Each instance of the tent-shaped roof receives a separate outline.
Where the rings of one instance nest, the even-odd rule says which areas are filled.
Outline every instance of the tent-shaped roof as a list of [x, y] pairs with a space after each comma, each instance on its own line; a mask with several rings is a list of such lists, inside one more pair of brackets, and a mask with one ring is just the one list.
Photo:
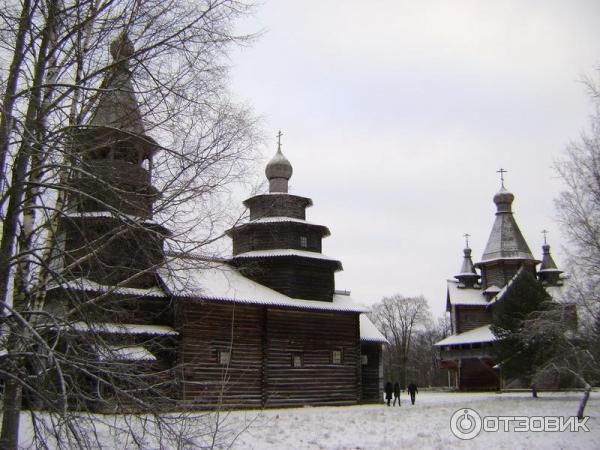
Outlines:
[[515, 259], [536, 261], [531, 252], [514, 218], [511, 207], [514, 196], [503, 187], [494, 197], [494, 202], [497, 207], [496, 217], [486, 246], [480, 262], [475, 265], [478, 266], [490, 261], [506, 259]]

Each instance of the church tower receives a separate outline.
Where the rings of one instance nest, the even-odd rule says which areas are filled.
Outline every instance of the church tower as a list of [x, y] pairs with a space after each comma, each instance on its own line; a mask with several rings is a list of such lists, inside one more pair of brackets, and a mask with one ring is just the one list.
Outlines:
[[477, 283], [480, 277], [477, 273], [474, 267], [471, 256], [472, 251], [469, 247], [468, 237], [470, 236], [467, 233], [465, 236], [466, 240], [466, 244], [463, 253], [463, 261], [460, 270], [459, 274], [455, 275], [455, 278], [459, 281], [458, 288], [472, 288], [479, 287]]
[[288, 193], [288, 185], [294, 169], [281, 150], [281, 133], [279, 133], [278, 149], [275, 155], [266, 166], [265, 174], [269, 182], [269, 193], [257, 195], [246, 200], [243, 204], [250, 210], [250, 219], [248, 223], [228, 230], [228, 235], [233, 239], [233, 251], [232, 264], [240, 268], [244, 275], [257, 282], [293, 298], [326, 301], [332, 301], [335, 289], [334, 275], [336, 271], [343, 270], [341, 262], [322, 254], [322, 239], [330, 234], [329, 230], [326, 226], [314, 224], [306, 221], [306, 208], [312, 206], [312, 199]]
[[65, 267], [72, 266], [65, 277], [88, 279], [103, 285], [114, 285], [120, 283], [126, 286], [143, 288], [157, 285], [155, 269], [163, 260], [163, 243], [167, 230], [151, 221], [154, 202], [158, 195], [151, 182], [153, 156], [160, 146], [146, 134], [138, 104], [134, 94], [128, 60], [134, 53], [133, 45], [124, 35], [111, 43], [111, 52], [115, 64], [102, 83], [97, 105], [87, 125], [72, 129], [72, 145], [74, 149], [74, 164], [68, 181], [70, 192], [66, 200], [67, 210], [58, 227], [65, 256]]
[[544, 229], [544, 244], [542, 248], [543, 253], [541, 265], [537, 274], [539, 279], [544, 286], [559, 286], [563, 284], [561, 278], [562, 270], [558, 269], [556, 264], [553, 259], [550, 252], [550, 245], [547, 244], [546, 237], [547, 231]]
[[507, 284], [522, 266], [535, 275], [535, 268], [539, 261], [534, 258], [513, 216], [512, 206], [515, 196], [505, 188], [503, 179], [501, 189], [494, 195], [493, 200], [497, 208], [495, 220], [483, 254], [480, 262], [474, 265], [481, 270], [482, 284], [484, 289], [495, 287], [501, 288]]

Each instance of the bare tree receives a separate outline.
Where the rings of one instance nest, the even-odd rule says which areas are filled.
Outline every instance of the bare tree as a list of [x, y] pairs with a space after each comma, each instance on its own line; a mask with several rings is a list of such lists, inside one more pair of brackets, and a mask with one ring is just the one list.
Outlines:
[[523, 322], [523, 326], [514, 336], [527, 346], [537, 346], [542, 341], [551, 342], [552, 351], [547, 353], [543, 360], [536, 365], [532, 378], [534, 385], [542, 385], [549, 381], [553, 384], [572, 386], [577, 385], [585, 390], [577, 411], [577, 416], [581, 419], [584, 413], [593, 383], [598, 382], [598, 375], [599, 363], [595, 354], [595, 348], [590, 348], [588, 338], [576, 329], [573, 310], [551, 301], [545, 310], [532, 312]]
[[[119, 239], [129, 242], [126, 251], [144, 252], [148, 241], [161, 241], [169, 229], [168, 249], [187, 252], [204, 248], [218, 238], [230, 213], [224, 199], [233, 183], [241, 181], [254, 157], [255, 121], [249, 112], [231, 102], [226, 89], [227, 71], [224, 59], [231, 44], [245, 44], [251, 37], [234, 35], [233, 21], [250, 9], [248, 3], [234, 0], [129, 0], [26, 0], [6, 2], [1, 13], [0, 53], [11, 65], [0, 68], [3, 92], [0, 108], [0, 213], [2, 221], [0, 240], [0, 377], [5, 381], [0, 447], [17, 448], [23, 396], [29, 408], [43, 408], [52, 414], [44, 419], [31, 412], [36, 442], [44, 447], [45, 437], [52, 436], [58, 446], [90, 447], [102, 438], [89, 414], [90, 402], [105, 401], [104, 395], [111, 395], [118, 405], [153, 412], [169, 397], [170, 368], [144, 361], [143, 355], [137, 355], [142, 371], [112, 358], [124, 350], [108, 339], [107, 329], [94, 328], [94, 321], [126, 322], [130, 316], [149, 307], [154, 321], [166, 313], [151, 302], [151, 276], [163, 260], [150, 252], [144, 256], [149, 262], [141, 271], [104, 256]], [[153, 158], [145, 156], [131, 163], [152, 174], [153, 191], [148, 191], [147, 213], [131, 212], [136, 206], [133, 189], [91, 170], [88, 155], [104, 150], [91, 141], [83, 154], [82, 137], [111, 95], [132, 97], [140, 109], [121, 112], [131, 119], [139, 112], [142, 129], [117, 129], [111, 136], [122, 146], [137, 138], [139, 148], [152, 147]], [[82, 203], [98, 205], [115, 220], [117, 225], [76, 249], [65, 250], [64, 225], [77, 226], [72, 215]], [[130, 428], [136, 446], [145, 446], [144, 436], [173, 438], [173, 426], [182, 417], [151, 419], [146, 415]], [[118, 276], [109, 291], [89, 290], [77, 282], [95, 257], [106, 277]], [[172, 346], [167, 335], [144, 337], [144, 343], [167, 358]], [[90, 183], [87, 189], [72, 181], [84, 179]], [[127, 89], [112, 89], [119, 82]], [[214, 436], [214, 430], [207, 430], [205, 436]]]
[[587, 88], [594, 109], [590, 117], [589, 129], [581, 134], [580, 140], [572, 142], [566, 148], [565, 156], [555, 163], [555, 168], [566, 187], [555, 200], [557, 214], [570, 245], [567, 250], [574, 275], [573, 283], [581, 295], [578, 296], [586, 300], [582, 305], [586, 314], [595, 315], [600, 301], [600, 295], [598, 291], [600, 272], [600, 87], [591, 79], [587, 79], [584, 83]]
[[560, 310], [550, 312], [531, 318], [531, 329], [557, 333], [557, 355], [548, 365], [548, 369], [557, 372], [568, 372], [586, 389], [577, 415], [582, 416], [589, 395], [590, 385], [600, 382], [600, 354], [598, 353], [600, 308], [600, 196], [600, 87], [597, 81], [588, 77], [582, 82], [587, 89], [593, 108], [588, 129], [582, 133], [580, 139], [572, 142], [567, 146], [564, 157], [555, 163], [555, 168], [564, 184], [564, 189], [555, 200], [557, 214], [570, 245], [567, 249], [572, 274], [569, 281], [568, 300], [577, 305], [578, 325], [576, 330], [565, 330], [560, 315]]
[[419, 330], [415, 333], [414, 340], [409, 358], [409, 372], [411, 377], [417, 384], [425, 386], [447, 386], [447, 376], [446, 371], [440, 368], [440, 363], [438, 351], [434, 344], [452, 333], [448, 315], [435, 321], [428, 321], [423, 328]]
[[372, 316], [390, 344], [387, 363], [389, 374], [395, 373], [394, 366], [399, 369], [400, 383], [405, 387], [407, 383], [407, 376], [411, 351], [414, 341], [414, 335], [431, 321], [428, 303], [423, 296], [415, 297], [405, 297], [399, 294], [388, 297], [384, 297], [381, 302], [375, 305], [372, 311]]

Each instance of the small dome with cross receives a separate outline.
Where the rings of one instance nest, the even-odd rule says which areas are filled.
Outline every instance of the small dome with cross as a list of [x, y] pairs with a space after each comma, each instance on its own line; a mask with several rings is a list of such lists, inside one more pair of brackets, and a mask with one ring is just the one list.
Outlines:
[[294, 172], [291, 164], [281, 151], [281, 138], [282, 134], [280, 130], [278, 134], [278, 149], [276, 153], [266, 166], [265, 172], [266, 176], [269, 181], [269, 192], [277, 192], [288, 193], [288, 182]]

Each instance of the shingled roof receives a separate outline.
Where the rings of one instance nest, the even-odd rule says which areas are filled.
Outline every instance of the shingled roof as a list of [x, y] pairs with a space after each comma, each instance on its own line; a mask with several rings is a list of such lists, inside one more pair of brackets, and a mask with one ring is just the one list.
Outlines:
[[486, 246], [480, 262], [475, 265], [478, 266], [486, 262], [503, 259], [515, 259], [536, 261], [531, 252], [514, 218], [511, 207], [512, 203], [514, 199], [514, 195], [502, 187], [499, 192], [495, 195], [493, 200], [497, 207], [496, 217]]

